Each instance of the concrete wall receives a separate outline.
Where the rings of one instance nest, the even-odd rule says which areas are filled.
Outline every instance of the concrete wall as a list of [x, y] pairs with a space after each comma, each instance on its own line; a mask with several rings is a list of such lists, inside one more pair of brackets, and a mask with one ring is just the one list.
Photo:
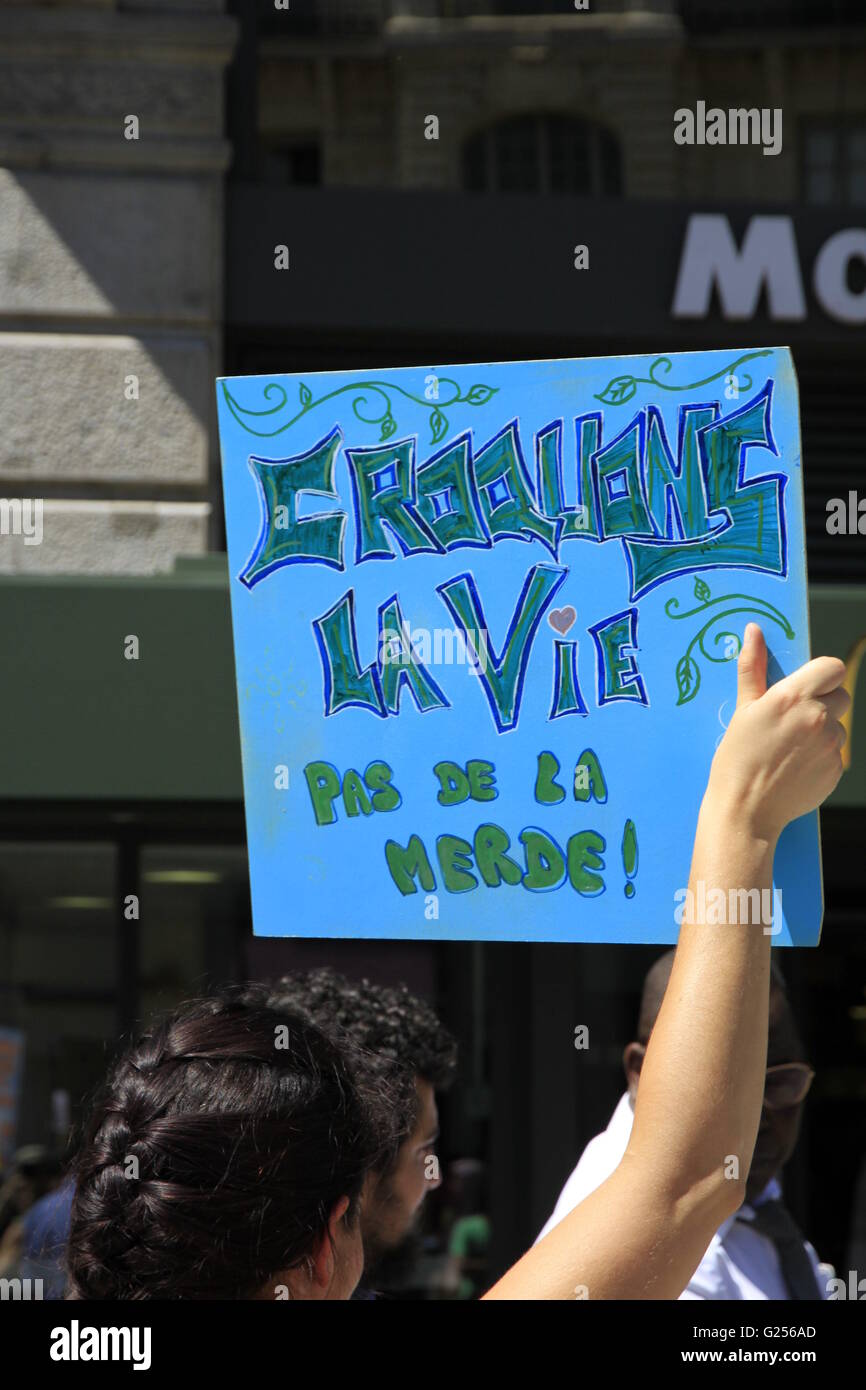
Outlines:
[[222, 305], [222, 180], [231, 154], [223, 133], [223, 77], [237, 36], [220, 0], [127, 0], [123, 5], [93, 0], [89, 5], [17, 3], [0, 10], [0, 430], [0, 497], [44, 498], [43, 543], [26, 545], [24, 535], [0, 535], [0, 573], [22, 570], [147, 573], [171, 568], [174, 557], [207, 550], [218, 468], [212, 383], [219, 370]]

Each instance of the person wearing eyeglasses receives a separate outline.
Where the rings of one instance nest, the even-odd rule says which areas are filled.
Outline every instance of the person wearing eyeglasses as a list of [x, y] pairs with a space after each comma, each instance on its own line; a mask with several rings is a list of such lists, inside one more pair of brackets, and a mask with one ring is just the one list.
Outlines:
[[[679, 1298], [686, 1300], [818, 1300], [827, 1298], [832, 1266], [821, 1265], [812, 1246], [804, 1239], [783, 1202], [780, 1176], [796, 1147], [805, 1099], [814, 1078], [787, 995], [784, 978], [774, 962], [770, 979], [767, 1067], [761, 1121], [746, 1184], [744, 1205], [718, 1229], [692, 1278]], [[554, 1211], [539, 1236], [540, 1240], [608, 1177], [620, 1162], [629, 1140], [641, 1071], [649, 1038], [659, 1013], [671, 973], [675, 952], [671, 949], [655, 962], [645, 977], [637, 1028], [638, 1039], [628, 1043], [622, 1056], [628, 1087], [617, 1106], [606, 1131], [591, 1140], [559, 1197]]]

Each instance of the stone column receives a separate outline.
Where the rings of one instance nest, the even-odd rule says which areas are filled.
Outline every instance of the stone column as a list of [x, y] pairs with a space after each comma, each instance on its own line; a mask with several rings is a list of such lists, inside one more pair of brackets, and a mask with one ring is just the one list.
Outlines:
[[[223, 77], [236, 39], [236, 23], [222, 13], [222, 0], [84, 0], [77, 4], [6, 0], [0, 12], [0, 571], [151, 573], [171, 568], [176, 556], [205, 552], [214, 531], [214, 501], [219, 496], [214, 381], [219, 369], [223, 286], [222, 182], [231, 154], [224, 136]], [[42, 499], [42, 542], [35, 519]]]

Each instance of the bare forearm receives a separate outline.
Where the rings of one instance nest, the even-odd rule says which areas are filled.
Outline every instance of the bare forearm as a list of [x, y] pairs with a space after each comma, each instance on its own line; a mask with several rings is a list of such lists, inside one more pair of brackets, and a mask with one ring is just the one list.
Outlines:
[[698, 821], [690, 880], [692, 910], [684, 915], [675, 964], [643, 1066], [632, 1135], [626, 1155], [616, 1172], [526, 1255], [487, 1296], [506, 1299], [673, 1298], [683, 1289], [722, 1218], [739, 1204], [759, 1122], [766, 1059], [770, 940], [761, 923], [716, 925], [695, 922], [703, 881], [705, 898], [712, 889], [732, 890], [771, 887], [773, 845], [750, 830], [736, 809], [707, 794]]
[[[749, 1167], [759, 1122], [766, 1061], [771, 934], [762, 920], [762, 907], [771, 902], [774, 843], [751, 829], [741, 812], [709, 789], [698, 821], [687, 900], [672, 974], [643, 1065], [629, 1155], [640, 1158], [673, 1194], [699, 1190], [704, 1180], [710, 1199], [715, 1189], [725, 1206], [723, 1182], [731, 1184], [732, 1206]], [[742, 890], [757, 890], [748, 900]]]

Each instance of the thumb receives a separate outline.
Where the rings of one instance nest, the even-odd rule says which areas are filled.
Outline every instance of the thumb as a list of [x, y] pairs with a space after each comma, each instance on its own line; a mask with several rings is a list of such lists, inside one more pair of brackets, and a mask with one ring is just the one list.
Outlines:
[[767, 687], [767, 648], [761, 627], [754, 623], [749, 623], [746, 627], [743, 643], [738, 660], [738, 686], [737, 709], [752, 703], [765, 694]]

